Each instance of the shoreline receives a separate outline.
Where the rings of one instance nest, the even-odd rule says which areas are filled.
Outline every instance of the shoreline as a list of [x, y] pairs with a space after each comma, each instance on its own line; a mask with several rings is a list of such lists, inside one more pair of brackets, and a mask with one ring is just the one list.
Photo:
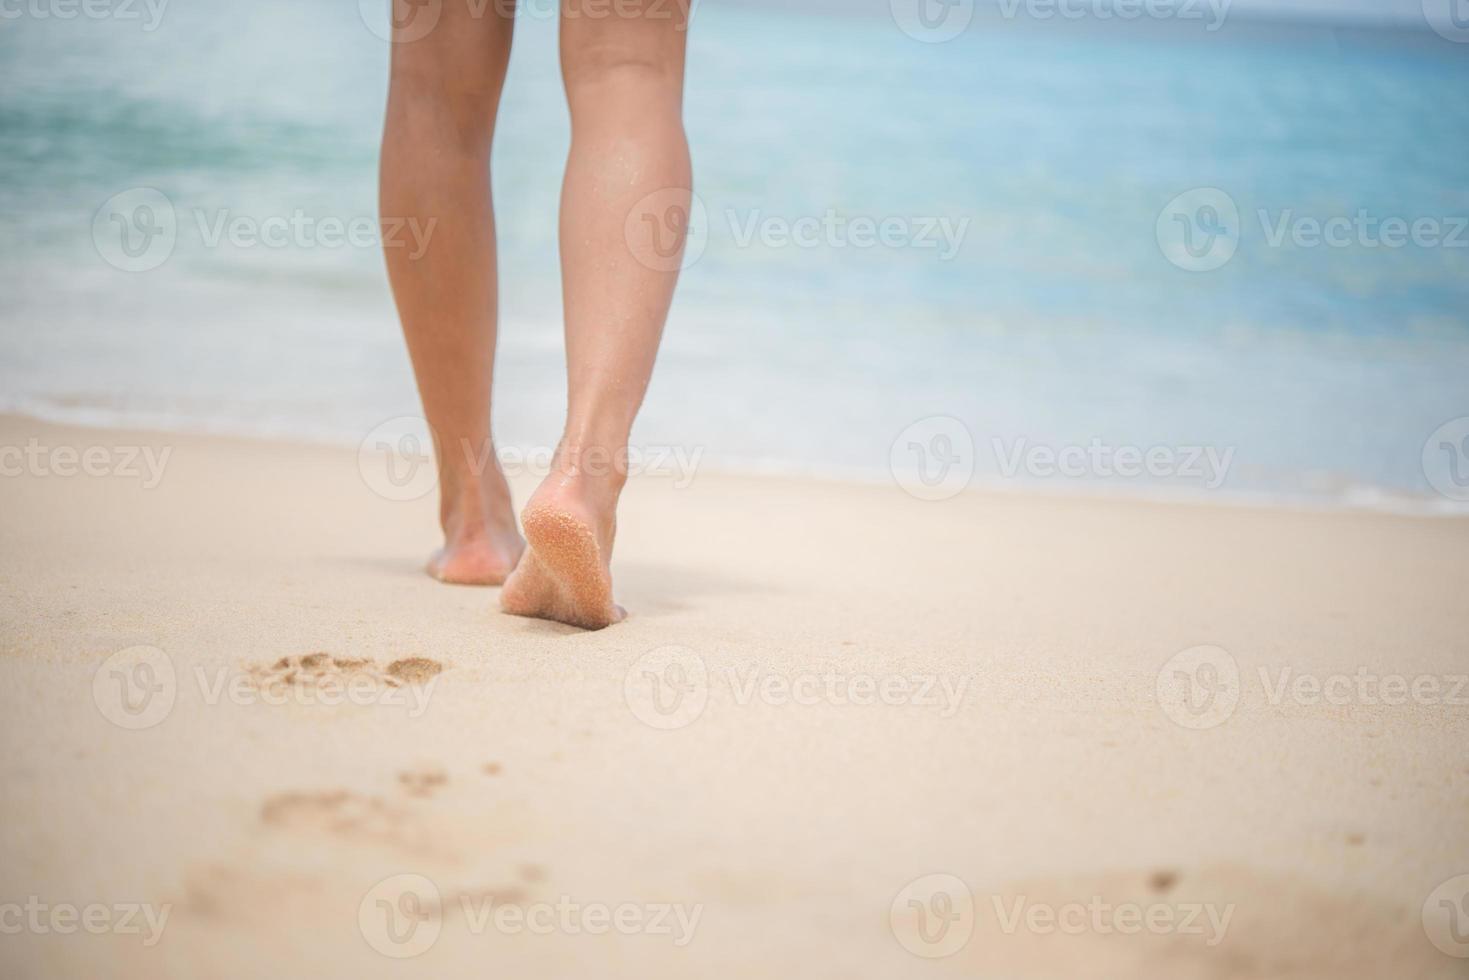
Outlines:
[[[1336, 494], [1317, 494], [1304, 491], [1212, 489], [1181, 484], [1089, 478], [1017, 478], [977, 472], [960, 493], [971, 495], [1050, 499], [1272, 510], [1302, 513], [1354, 513], [1440, 519], [1469, 519], [1469, 502], [1455, 501], [1439, 494], [1417, 493], [1371, 484], [1350, 484]], [[356, 450], [362, 443], [338, 433], [314, 435], [262, 427], [254, 430], [235, 424], [192, 424], [180, 419], [177, 426], [102, 420], [84, 410], [77, 413], [0, 409], [0, 421], [99, 433], [126, 433], [143, 438], [214, 438], [264, 444], [334, 450]], [[700, 473], [723, 478], [767, 478], [872, 487], [894, 487], [898, 481], [889, 469], [823, 463], [806, 464], [774, 459], [718, 458], [707, 462], [702, 445], [692, 449]], [[553, 446], [500, 445], [498, 453], [524, 459], [535, 453], [548, 459]], [[521, 476], [538, 479], [546, 474], [544, 467]]]

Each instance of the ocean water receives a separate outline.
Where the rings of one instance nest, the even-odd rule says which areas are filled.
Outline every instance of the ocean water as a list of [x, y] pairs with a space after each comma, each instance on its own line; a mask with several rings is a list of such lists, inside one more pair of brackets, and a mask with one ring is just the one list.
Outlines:
[[[704, 465], [845, 473], [906, 482], [948, 459], [976, 484], [1456, 510], [1469, 493], [1469, 48], [1408, 19], [1397, 27], [1229, 19], [1213, 28], [1192, 20], [1042, 19], [1021, 6], [981, 13], [953, 39], [933, 44], [906, 34], [885, 4], [823, 10], [704, 0], [691, 32], [686, 115], [703, 213], [696, 256], [684, 273], [636, 444], [699, 451]], [[382, 422], [418, 410], [374, 235], [376, 160], [389, 57], [371, 0], [186, 0], [63, 20], [53, 0], [29, 0], [0, 22], [0, 407], [67, 421], [275, 435], [356, 445]], [[500, 239], [502, 308], [495, 417], [499, 443], [529, 448], [554, 444], [564, 403], [555, 204], [569, 135], [547, 2], [522, 6], [493, 165]], [[165, 253], [120, 250], [147, 222], [174, 228]], [[1121, 475], [1104, 459], [1161, 450], [1158, 472]], [[219, 233], [231, 224], [288, 231], [262, 241]], [[1085, 463], [1060, 472], [1045, 459], [1068, 452]]]

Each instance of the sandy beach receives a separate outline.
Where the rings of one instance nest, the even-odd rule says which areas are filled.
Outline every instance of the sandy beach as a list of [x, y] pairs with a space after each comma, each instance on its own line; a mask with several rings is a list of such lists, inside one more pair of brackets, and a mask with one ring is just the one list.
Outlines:
[[38, 446], [31, 462], [12, 453], [0, 486], [0, 711], [4, 717], [0, 970], [6, 977], [630, 976], [1348, 978], [1469, 976], [1469, 960], [1452, 955], [1453, 878], [1469, 873], [1469, 607], [1463, 602], [1469, 520], [976, 493], [925, 503], [896, 487], [700, 473], [685, 487], [652, 477], [634, 481], [625, 497], [613, 574], [629, 620], [597, 634], [499, 614], [495, 590], [440, 586], [420, 571], [436, 539], [434, 496], [392, 502], [369, 489], [354, 451], [212, 437], [83, 430], [10, 417], [0, 421], [0, 446]]

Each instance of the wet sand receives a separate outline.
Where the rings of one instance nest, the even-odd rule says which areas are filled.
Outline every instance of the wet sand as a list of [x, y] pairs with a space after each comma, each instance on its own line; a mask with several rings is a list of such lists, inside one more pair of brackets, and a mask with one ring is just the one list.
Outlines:
[[[103, 447], [108, 474], [63, 476], [28, 465], [0, 479], [0, 705], [5, 745], [0, 813], [0, 972], [9, 977], [641, 976], [1293, 978], [1465, 977], [1469, 961], [1441, 951], [1457, 876], [1469, 873], [1469, 695], [1469, 605], [1463, 601], [1469, 520], [977, 494], [923, 503], [892, 487], [701, 473], [685, 488], [649, 476], [626, 493], [613, 572], [629, 620], [596, 634], [500, 614], [495, 590], [438, 585], [420, 570], [436, 539], [434, 500], [388, 501], [368, 488], [352, 451], [216, 438], [91, 431], [11, 418], [0, 421], [0, 446]], [[155, 487], [122, 464], [131, 447], [165, 460]]]

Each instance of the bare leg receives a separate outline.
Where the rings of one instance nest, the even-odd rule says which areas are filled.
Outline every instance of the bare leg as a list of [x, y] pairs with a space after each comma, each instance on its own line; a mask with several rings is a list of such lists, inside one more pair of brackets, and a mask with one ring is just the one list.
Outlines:
[[[513, 12], [493, 2], [476, 18], [474, 5], [445, 2], [439, 24], [423, 39], [392, 45], [392, 70], [381, 161], [381, 205], [388, 270], [426, 416], [434, 433], [440, 473], [440, 517], [446, 543], [429, 561], [428, 572], [443, 581], [470, 584], [500, 584], [523, 552], [506, 483], [491, 443], [490, 407], [497, 310], [496, 252], [489, 172], [491, 141], [512, 40]], [[411, 218], [425, 228], [434, 220], [426, 251], [417, 256], [391, 222]]]
[[[689, 154], [682, 124], [682, 92], [688, 1], [638, 0], [610, 4], [563, 0], [561, 26], [562, 70], [571, 113], [572, 141], [561, 201], [560, 237], [569, 385], [568, 417], [552, 471], [529, 501], [522, 516], [531, 548], [501, 594], [505, 611], [600, 629], [624, 616], [612, 600], [609, 562], [613, 544], [617, 501], [626, 479], [626, 450], [631, 427], [645, 394], [677, 278], [682, 225], [670, 213], [687, 214], [691, 182]], [[679, 230], [671, 252], [641, 238], [655, 232], [643, 219]]]

